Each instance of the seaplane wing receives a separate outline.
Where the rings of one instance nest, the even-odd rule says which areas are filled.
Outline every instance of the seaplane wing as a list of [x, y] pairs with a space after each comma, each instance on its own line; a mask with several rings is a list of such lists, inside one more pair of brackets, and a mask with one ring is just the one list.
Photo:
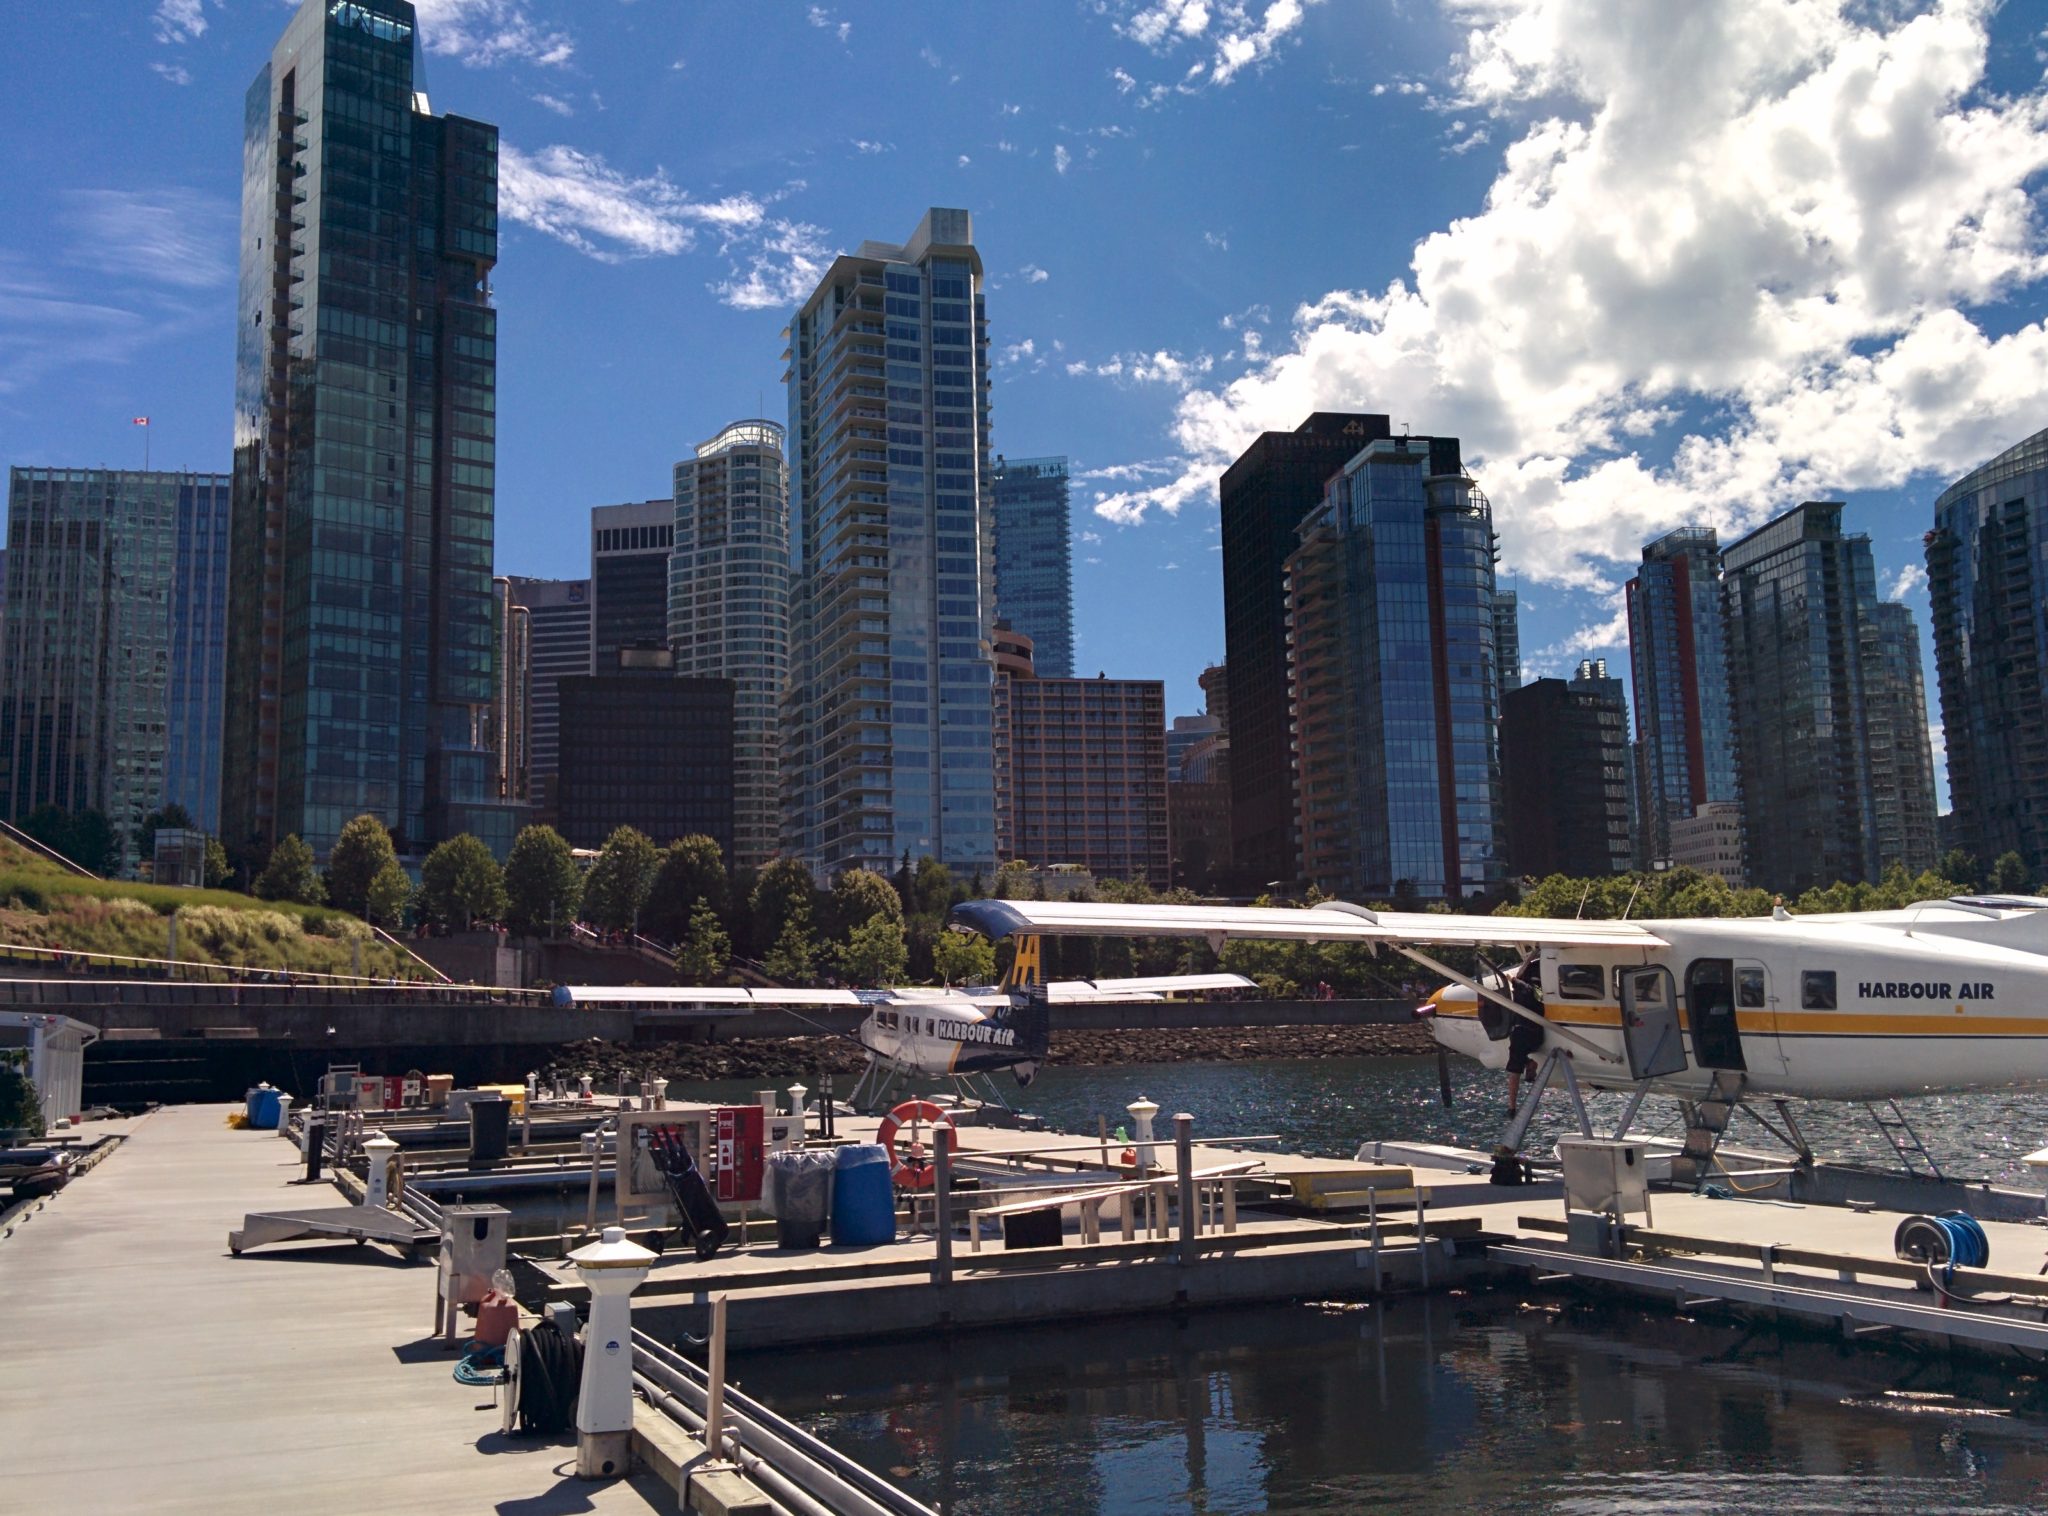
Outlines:
[[1048, 982], [1045, 987], [1046, 1000], [1052, 1004], [1074, 1004], [1102, 1002], [1160, 1001], [1170, 994], [1257, 988], [1255, 982], [1236, 973], [1207, 974]]
[[987, 899], [956, 904], [948, 918], [954, 928], [978, 932], [993, 939], [1011, 935], [1152, 936], [1201, 937], [1216, 943], [1233, 938], [1402, 944], [1572, 946], [1658, 949], [1667, 945], [1664, 938], [1640, 923], [1526, 917], [1380, 912], [1334, 901], [1304, 909], [1194, 905], [1144, 905]]
[[552, 997], [559, 1008], [574, 1005], [729, 1005], [775, 1007], [856, 1007], [865, 1002], [852, 990], [753, 989], [727, 986], [557, 986]]

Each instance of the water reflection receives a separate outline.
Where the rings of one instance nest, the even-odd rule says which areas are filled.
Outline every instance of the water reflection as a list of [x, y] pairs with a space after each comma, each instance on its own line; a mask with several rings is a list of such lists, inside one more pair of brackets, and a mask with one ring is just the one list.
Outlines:
[[2048, 1392], [2034, 1376], [1753, 1329], [1574, 1307], [1559, 1315], [1507, 1297], [1400, 1301], [1386, 1308], [1292, 1307], [968, 1335], [951, 1342], [737, 1359], [734, 1372], [747, 1389], [953, 1516], [1035, 1513], [1477, 1511], [1629, 1512], [2039, 1510], [2048, 1491]]

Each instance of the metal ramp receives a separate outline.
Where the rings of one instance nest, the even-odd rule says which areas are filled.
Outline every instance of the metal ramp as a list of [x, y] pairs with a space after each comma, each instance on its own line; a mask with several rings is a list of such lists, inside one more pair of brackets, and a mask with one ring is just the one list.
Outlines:
[[1874, 1102], [1866, 1103], [1866, 1109], [1876, 1126], [1897, 1155], [1906, 1172], [1915, 1176], [1945, 1179], [1944, 1175], [1894, 1098], [1885, 1102], [1882, 1107]]
[[229, 1233], [229, 1251], [236, 1256], [251, 1248], [282, 1242], [316, 1238], [385, 1243], [410, 1255], [420, 1246], [438, 1243], [438, 1230], [422, 1226], [414, 1217], [380, 1207], [360, 1205], [246, 1213], [242, 1227]]
[[1694, 1187], [1707, 1177], [1712, 1168], [1715, 1154], [1739, 1105], [1746, 1082], [1746, 1074], [1740, 1071], [1716, 1070], [1705, 1098], [1695, 1102], [1685, 1102], [1686, 1132], [1682, 1149], [1671, 1159], [1671, 1177], [1674, 1184]]

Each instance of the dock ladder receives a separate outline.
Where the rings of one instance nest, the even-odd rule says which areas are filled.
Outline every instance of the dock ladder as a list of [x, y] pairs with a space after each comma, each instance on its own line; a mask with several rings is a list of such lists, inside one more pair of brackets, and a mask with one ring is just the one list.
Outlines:
[[1685, 1138], [1681, 1151], [1672, 1158], [1672, 1180], [1680, 1185], [1697, 1185], [1706, 1177], [1746, 1085], [1746, 1074], [1740, 1071], [1718, 1070], [1713, 1073], [1709, 1089], [1704, 1098], [1695, 1102], [1682, 1102], [1686, 1118]]
[[1866, 1109], [1879, 1130], [1896, 1154], [1908, 1174], [1944, 1179], [1944, 1175], [1896, 1100], [1885, 1101], [1882, 1107], [1874, 1102], [1866, 1102]]

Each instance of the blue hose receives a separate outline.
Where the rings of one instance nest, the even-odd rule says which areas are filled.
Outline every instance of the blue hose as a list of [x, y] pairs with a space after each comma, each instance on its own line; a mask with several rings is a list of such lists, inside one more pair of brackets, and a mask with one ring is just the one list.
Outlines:
[[1983, 1268], [1988, 1265], [1989, 1255], [1988, 1238], [1978, 1221], [1968, 1213], [1955, 1211], [1931, 1218], [1946, 1234], [1949, 1246], [1948, 1267]]
[[504, 1349], [502, 1345], [488, 1345], [472, 1342], [470, 1352], [456, 1363], [453, 1370], [453, 1376], [457, 1382], [472, 1386], [491, 1386], [503, 1383], [507, 1377], [504, 1367]]

